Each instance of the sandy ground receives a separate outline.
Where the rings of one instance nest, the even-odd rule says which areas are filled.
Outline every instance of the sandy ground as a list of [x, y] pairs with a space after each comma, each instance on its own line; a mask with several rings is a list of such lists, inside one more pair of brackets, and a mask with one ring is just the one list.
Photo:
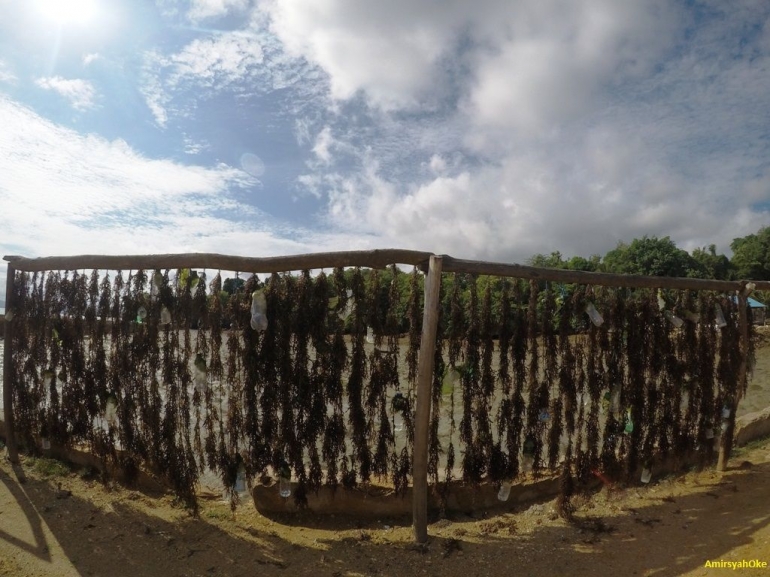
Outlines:
[[440, 574], [449, 577], [481, 575], [642, 575], [646, 576], [709, 575], [722, 570], [705, 567], [706, 561], [770, 561], [770, 503], [766, 497], [770, 475], [770, 441], [738, 454], [731, 469], [722, 475], [711, 470], [658, 480], [645, 487], [602, 491], [579, 501], [578, 518], [595, 520], [581, 528], [554, 517], [551, 502], [531, 505], [523, 511], [488, 517], [462, 515], [432, 522], [427, 547], [413, 547], [408, 519], [384, 519], [360, 524], [353, 519], [305, 516], [268, 519], [256, 513], [251, 502], [241, 506], [234, 517], [225, 504], [216, 500], [204, 501], [200, 517], [196, 520], [172, 504], [171, 497], [145, 494], [84, 479], [76, 472], [49, 471], [50, 463], [28, 459], [14, 471], [6, 461], [0, 467], [0, 575], [27, 576], [246, 576], [258, 575], [401, 576]]
[[[414, 547], [409, 518], [383, 519], [373, 522], [341, 517], [319, 517], [308, 514], [267, 518], [257, 513], [252, 503], [243, 503], [234, 514], [216, 496], [202, 498], [200, 518], [192, 518], [167, 495], [148, 494], [83, 476], [83, 471], [70, 470], [55, 462], [27, 458], [16, 468], [0, 458], [0, 576], [192, 576], [315, 575], [335, 577], [437, 575], [452, 577], [483, 575], [638, 575], [642, 576], [709, 575], [732, 570], [706, 567], [706, 561], [770, 561], [770, 440], [736, 452], [729, 471], [722, 474], [709, 470], [655, 480], [648, 486], [608, 489], [578, 500], [577, 517], [589, 521], [579, 525], [566, 523], [552, 514], [552, 502], [534, 503], [515, 513], [486, 515], [483, 511], [432, 521], [428, 546]], [[755, 375], [740, 413], [770, 405], [770, 345], [764, 343], [758, 351]]]

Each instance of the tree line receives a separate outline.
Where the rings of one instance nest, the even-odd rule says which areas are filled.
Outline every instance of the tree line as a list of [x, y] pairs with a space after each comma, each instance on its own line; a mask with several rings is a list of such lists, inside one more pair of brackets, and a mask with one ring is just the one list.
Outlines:
[[[715, 244], [695, 249], [690, 253], [678, 247], [670, 237], [643, 236], [628, 243], [622, 242], [603, 256], [596, 254], [589, 257], [576, 256], [566, 259], [559, 250], [548, 254], [537, 254], [526, 260], [526, 264], [539, 267], [613, 273], [728, 280], [770, 280], [770, 227], [763, 227], [757, 233], [734, 239], [730, 246], [733, 254], [731, 258], [717, 252]], [[397, 316], [406, 322], [408, 297], [410, 290], [410, 274], [403, 273], [398, 275], [398, 291]], [[232, 294], [242, 289], [246, 281], [242, 278], [226, 278], [223, 283], [220, 299], [226, 304]], [[386, 302], [393, 272], [389, 269], [378, 272], [379, 301]], [[482, 296], [485, 286], [491, 282], [493, 293], [499, 293], [500, 287], [496, 279], [482, 276], [476, 279], [477, 293]], [[469, 297], [468, 279], [460, 279], [461, 287], [461, 299], [465, 304]], [[364, 269], [363, 273], [367, 286], [370, 285], [372, 271]], [[759, 293], [755, 296], [767, 304], [770, 294]], [[423, 276], [419, 275], [419, 290], [422, 294]], [[345, 277], [351, 277], [353, 273], [352, 269], [345, 271]], [[562, 288], [571, 293], [574, 287], [567, 286]], [[447, 301], [449, 287], [444, 296]], [[527, 293], [526, 282], [522, 288]], [[448, 308], [448, 302], [442, 304]]]

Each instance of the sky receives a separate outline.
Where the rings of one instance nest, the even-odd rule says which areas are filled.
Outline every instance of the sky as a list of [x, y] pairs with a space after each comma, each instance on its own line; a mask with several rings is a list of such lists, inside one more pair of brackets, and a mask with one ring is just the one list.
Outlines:
[[0, 253], [30, 256], [204, 252], [262, 256], [331, 250], [409, 248], [467, 258], [520, 262], [535, 254], [560, 250], [564, 256], [600, 254], [642, 235], [669, 236], [685, 250], [712, 244], [729, 255], [729, 243], [770, 223], [770, 3], [765, 0], [389, 0], [67, 0], [0, 0]]

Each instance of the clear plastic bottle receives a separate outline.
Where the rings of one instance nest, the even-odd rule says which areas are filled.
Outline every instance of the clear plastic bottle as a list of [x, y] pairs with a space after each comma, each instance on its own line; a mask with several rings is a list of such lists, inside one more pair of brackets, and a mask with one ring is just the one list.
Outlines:
[[291, 483], [288, 477], [281, 476], [279, 480], [279, 492], [280, 496], [284, 498], [288, 498], [291, 494]]
[[171, 318], [171, 313], [167, 307], [163, 306], [160, 312], [160, 324], [164, 326], [170, 324], [172, 319]]
[[647, 467], [643, 468], [641, 476], [641, 482], [645, 484], [646, 484], [650, 483], [652, 472], [651, 474], [651, 470], [648, 465]]
[[372, 344], [375, 342], [374, 335], [373, 331], [371, 327], [368, 327], [367, 330], [366, 336], [365, 338], [367, 343]]
[[245, 469], [242, 464], [238, 470], [238, 471], [234, 488], [235, 493], [245, 493], [247, 488], [246, 483], [246, 474]]
[[497, 495], [498, 500], [504, 502], [508, 500], [510, 496], [511, 488], [511, 483], [508, 481], [504, 481], [501, 485]]
[[288, 498], [291, 494], [291, 470], [288, 464], [284, 461], [280, 468], [279, 475], [279, 492], [280, 496], [284, 498]]
[[593, 303], [589, 302], [586, 306], [585, 310], [593, 324], [598, 327], [602, 325], [604, 321], [602, 316], [595, 307]]
[[106, 403], [105, 412], [105, 420], [110, 427], [116, 427], [118, 422], [117, 415], [117, 398], [113, 395], [109, 395]]
[[266, 298], [263, 290], [257, 290], [252, 293], [251, 316], [251, 326], [253, 330], [259, 331], [263, 331], [267, 329], [268, 323], [266, 315]]
[[727, 326], [727, 323], [722, 310], [721, 306], [717, 303], [715, 306], [715, 315], [717, 326], [720, 328]]
[[685, 322], [671, 311], [664, 311], [664, 315], [669, 322], [674, 325], [675, 328], [681, 328]]

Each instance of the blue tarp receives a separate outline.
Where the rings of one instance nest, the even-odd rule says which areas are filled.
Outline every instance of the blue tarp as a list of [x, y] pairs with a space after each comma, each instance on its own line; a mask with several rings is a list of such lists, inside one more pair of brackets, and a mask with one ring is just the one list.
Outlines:
[[[747, 300], [750, 308], [765, 308], [768, 306], [748, 296]], [[733, 296], [732, 298], [734, 302], [737, 302], [737, 296]]]

